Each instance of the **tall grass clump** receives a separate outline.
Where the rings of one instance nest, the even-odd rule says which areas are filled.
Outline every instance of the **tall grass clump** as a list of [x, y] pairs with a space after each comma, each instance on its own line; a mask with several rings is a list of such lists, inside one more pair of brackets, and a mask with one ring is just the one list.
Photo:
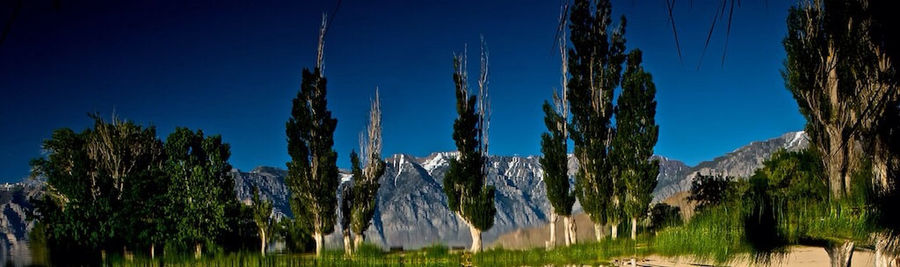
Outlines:
[[687, 223], [681, 226], [665, 228], [659, 231], [654, 239], [653, 246], [657, 253], [667, 256], [676, 256], [689, 255], [698, 260], [711, 260], [717, 263], [726, 263], [734, 259], [736, 254], [748, 251], [748, 247], [744, 240], [743, 218], [741, 210], [737, 207], [721, 205], [705, 209], [696, 215]]
[[621, 257], [644, 256], [652, 253], [649, 238], [641, 235], [637, 240], [625, 239], [612, 240], [608, 238], [599, 242], [574, 244], [569, 246], [559, 247], [549, 250], [542, 248], [536, 248], [525, 250], [510, 250], [502, 248], [494, 248], [474, 255], [473, 263], [477, 266], [534, 266], [579, 264], [598, 265], [609, 264], [613, 259]]

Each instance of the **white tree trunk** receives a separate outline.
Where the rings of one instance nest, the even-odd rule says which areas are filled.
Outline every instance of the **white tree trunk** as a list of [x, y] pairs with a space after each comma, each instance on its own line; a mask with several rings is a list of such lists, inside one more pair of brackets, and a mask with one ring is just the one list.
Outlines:
[[[555, 213], [551, 212], [550, 214], [549, 225], [549, 240], [547, 244], [546, 243], [546, 248], [549, 249], [553, 248], [556, 244], [556, 223], [558, 219], [558, 217]], [[565, 236], [566, 241], [568, 241], [568, 236], [566, 231]]]
[[313, 232], [313, 237], [315, 241], [316, 251], [316, 256], [320, 256], [324, 246], [324, 241], [323, 234], [319, 232]]
[[150, 251], [150, 253], [151, 259], [155, 259], [155, 244], [151, 244]]
[[354, 248], [357, 249], [365, 242], [365, 234], [363, 233], [359, 233], [354, 235]]
[[264, 256], [265, 258], [267, 242], [266, 241], [266, 234], [265, 229], [259, 229], [261, 246], [260, 248], [260, 252], [263, 258]]
[[345, 253], [347, 255], [352, 255], [353, 251], [353, 246], [351, 238], [351, 235], [349, 230], [344, 230], [343, 233], [343, 241]]
[[576, 229], [577, 225], [576, 224], [573, 216], [569, 214], [569, 216], [564, 217], [564, 225], [566, 229], [567, 238], [568, 238], [566, 245], [573, 245], [577, 243], [577, 237], [576, 233], [577, 233]]
[[618, 222], [613, 222], [611, 228], [611, 238], [612, 240], [616, 240], [617, 239], [618, 231]]
[[195, 259], [200, 259], [202, 256], [202, 246], [200, 243], [196, 243], [195, 245], [195, 249], [194, 254]]
[[836, 242], [826, 245], [825, 250], [829, 257], [831, 266], [834, 267], [850, 267], [850, 265], [854, 248], [854, 242], [849, 241], [845, 241], [842, 243], [836, 243]]
[[596, 241], [600, 242], [601, 240], [602, 242], [603, 236], [602, 231], [603, 225], [599, 223], [594, 223], [594, 230]]
[[631, 238], [632, 240], [636, 240], [637, 222], [637, 218], [633, 217], [631, 219]]
[[481, 230], [479, 230], [473, 225], [469, 223], [467, 223], [469, 227], [472, 239], [472, 244], [469, 250], [473, 253], [481, 252], [482, 250], [482, 243]]

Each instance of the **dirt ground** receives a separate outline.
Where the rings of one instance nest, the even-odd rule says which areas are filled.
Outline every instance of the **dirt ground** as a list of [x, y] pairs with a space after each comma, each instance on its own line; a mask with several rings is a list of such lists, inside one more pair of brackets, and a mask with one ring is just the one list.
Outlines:
[[[770, 266], [810, 267], [826, 266], [830, 266], [829, 259], [823, 248], [819, 247], [800, 246], [796, 246], [791, 248], [790, 252], [782, 258], [773, 260]], [[651, 255], [637, 262], [637, 266], [682, 267], [695, 266], [713, 266], [706, 262], [698, 262], [688, 258], [673, 258]], [[874, 256], [871, 251], [857, 250], [852, 257], [851, 266], [874, 266]], [[755, 264], [745, 258], [742, 258], [724, 265], [727, 266], [758, 266], [762, 264]]]

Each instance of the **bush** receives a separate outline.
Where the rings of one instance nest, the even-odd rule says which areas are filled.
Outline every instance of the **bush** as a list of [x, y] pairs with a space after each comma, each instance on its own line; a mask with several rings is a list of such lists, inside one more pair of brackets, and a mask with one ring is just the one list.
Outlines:
[[667, 227], [683, 225], [683, 219], [680, 208], [676, 206], [672, 206], [665, 203], [657, 203], [651, 207], [650, 212], [648, 230], [654, 232]]

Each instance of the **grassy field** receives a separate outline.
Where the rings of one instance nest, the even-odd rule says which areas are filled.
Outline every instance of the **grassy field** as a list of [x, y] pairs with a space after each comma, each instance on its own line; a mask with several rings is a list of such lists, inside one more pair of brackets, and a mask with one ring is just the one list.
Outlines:
[[234, 253], [209, 256], [196, 260], [189, 256], [171, 257], [153, 259], [138, 257], [128, 260], [119, 257], [110, 259], [107, 263], [112, 266], [278, 266], [482, 266], [533, 266], [579, 264], [600, 265], [609, 263], [618, 258], [648, 255], [653, 252], [648, 238], [643, 237], [636, 241], [625, 239], [579, 244], [567, 247], [560, 247], [550, 250], [539, 248], [524, 250], [511, 250], [495, 248], [476, 254], [460, 251], [452, 251], [442, 245], [430, 246], [419, 250], [399, 252], [386, 252], [373, 245], [365, 245], [352, 256], [346, 256], [342, 250], [326, 250], [319, 258], [312, 254], [269, 254], [264, 257], [257, 253]]

